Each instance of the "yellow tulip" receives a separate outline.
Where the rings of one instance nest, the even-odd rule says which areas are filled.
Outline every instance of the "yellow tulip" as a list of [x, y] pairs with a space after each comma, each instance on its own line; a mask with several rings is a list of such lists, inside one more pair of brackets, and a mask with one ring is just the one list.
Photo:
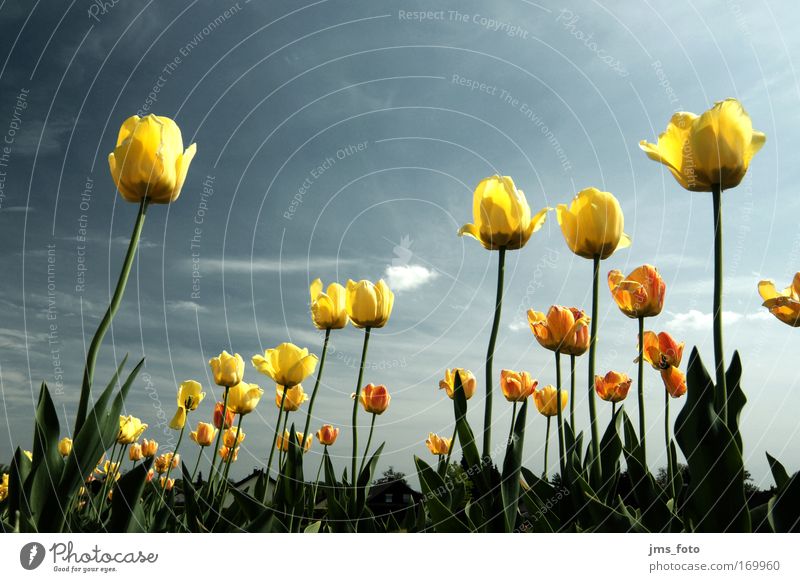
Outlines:
[[666, 288], [666, 284], [655, 267], [645, 264], [635, 269], [626, 277], [618, 270], [613, 270], [608, 273], [608, 283], [613, 299], [623, 314], [631, 318], [652, 317], [661, 313], [664, 303]]
[[253, 411], [259, 402], [264, 392], [258, 385], [241, 382], [229, 389], [228, 398], [228, 408], [236, 414], [245, 415]]
[[723, 190], [737, 186], [746, 174], [752, 157], [759, 151], [766, 141], [766, 135], [753, 129], [751, 119], [737, 99], [727, 99], [718, 103], [699, 116], [684, 111], [673, 114], [665, 132], [659, 135], [657, 145], [642, 140], [639, 145], [649, 158], [666, 166], [682, 187], [691, 191], [711, 191], [717, 188]]
[[656, 370], [665, 370], [672, 366], [676, 367], [680, 365], [685, 342], [678, 343], [668, 332], [661, 332], [657, 334], [651, 331], [644, 332], [644, 341], [642, 349], [643, 358]]
[[445, 390], [449, 398], [453, 399], [454, 397], [456, 374], [460, 376], [461, 383], [465, 397], [468, 401], [473, 396], [476, 389], [476, 379], [471, 371], [460, 368], [446, 369], [444, 379], [440, 380], [439, 384], [439, 388]]
[[230, 428], [224, 432], [222, 436], [223, 442], [226, 447], [231, 448], [235, 446], [238, 447], [242, 443], [246, 436], [243, 430], [239, 430], [237, 435], [237, 428]]
[[277, 407], [280, 408], [283, 402], [283, 410], [290, 412], [297, 411], [303, 403], [307, 401], [309, 398], [308, 394], [304, 392], [302, 385], [299, 384], [289, 388], [286, 392], [285, 399], [283, 395], [285, 388], [281, 385], [276, 386], [276, 395], [275, 402]]
[[770, 313], [782, 322], [793, 327], [800, 327], [800, 272], [795, 274], [792, 284], [781, 292], [778, 292], [773, 281], [767, 280], [763, 280], [759, 282], [758, 289], [761, 296], [764, 301], [762, 305], [768, 309]]
[[154, 457], [158, 450], [159, 444], [153, 440], [143, 439], [141, 447], [144, 458], [149, 458]]
[[452, 442], [452, 439], [441, 437], [434, 433], [430, 433], [425, 443], [432, 454], [439, 456], [443, 456], [448, 454], [450, 450]]
[[244, 370], [244, 362], [242, 357], [237, 353], [233, 355], [227, 353], [224, 349], [220, 355], [209, 360], [209, 364], [212, 370], [214, 381], [217, 385], [228, 387], [233, 386], [239, 383], [243, 380]]
[[326, 446], [330, 446], [334, 444], [338, 437], [340, 429], [329, 424], [325, 424], [320, 428], [316, 434], [318, 440], [322, 445]]
[[540, 345], [550, 350], [577, 356], [582, 355], [588, 349], [589, 343], [588, 327], [591, 319], [581, 310], [573, 307], [570, 308], [554, 305], [549, 308], [547, 314], [530, 309], [527, 313], [530, 328]]
[[31, 451], [27, 450], [22, 450], [23, 454], [27, 457], [29, 461], [32, 461], [33, 459], [33, 455]]
[[190, 432], [190, 439], [202, 447], [206, 447], [211, 445], [217, 435], [217, 428], [210, 423], [198, 422], [196, 430]]
[[592, 187], [580, 191], [569, 205], [559, 204], [557, 208], [557, 218], [566, 242], [572, 252], [582, 257], [590, 259], [597, 257], [605, 259], [612, 255], [616, 250], [630, 246], [632, 240], [623, 232], [624, 224], [624, 217], [618, 200], [611, 194]]
[[284, 343], [274, 348], [266, 350], [264, 356], [256, 354], [252, 358], [252, 363], [259, 372], [268, 376], [278, 384], [284, 386], [294, 386], [300, 384], [303, 380], [314, 372], [317, 362], [317, 358], [314, 354], [310, 354], [306, 348], [301, 348], [291, 343]]
[[523, 402], [534, 392], [539, 382], [532, 378], [528, 372], [524, 371], [518, 372], [506, 369], [502, 369], [501, 374], [500, 383], [502, 392], [507, 401], [512, 402]]
[[[386, 387], [382, 385], [367, 384], [361, 391], [359, 398], [363, 408], [368, 413], [379, 415], [386, 411], [391, 401], [391, 397]], [[356, 397], [353, 393], [352, 397]]]
[[466, 235], [477, 239], [487, 250], [498, 250], [502, 248], [513, 250], [523, 248], [533, 233], [540, 229], [546, 219], [549, 208], [544, 208], [532, 217], [530, 208], [522, 190], [517, 189], [511, 177], [495, 175], [482, 180], [475, 189], [473, 196], [473, 223], [466, 224], [458, 230], [459, 237]]
[[165, 477], [161, 477], [159, 481], [160, 481], [160, 485], [162, 489], [166, 489], [168, 491], [172, 490], [174, 486], [175, 480], [174, 478], [170, 478], [168, 479]]
[[323, 292], [323, 282], [318, 278], [310, 284], [311, 307], [312, 320], [317, 329], [342, 329], [348, 324], [348, 318], [346, 306], [346, 292], [344, 287], [337, 283], [332, 283], [327, 287], [327, 292]]
[[632, 381], [630, 377], [626, 374], [613, 371], [609, 371], [605, 376], [595, 376], [595, 390], [597, 394], [602, 400], [614, 403], [620, 402], [627, 397]]
[[232, 449], [223, 445], [219, 450], [219, 454], [223, 461], [228, 461], [230, 456], [230, 462], [236, 462], [238, 459], [239, 447]]
[[68, 438], [69, 437], [64, 437], [59, 441], [58, 446], [58, 450], [60, 454], [64, 457], [68, 457], [72, 449], [73, 443], [72, 439]]
[[144, 457], [142, 450], [142, 446], [138, 443], [134, 443], [130, 445], [128, 452], [129, 459], [134, 462], [137, 462], [143, 459]]
[[2, 480], [0, 483], [0, 502], [2, 502], [8, 497], [9, 477], [9, 473], [4, 473], [2, 476]]
[[187, 380], [180, 384], [177, 396], [177, 403], [179, 407], [183, 407], [188, 411], [195, 411], [206, 395], [202, 390], [202, 386], [199, 382], [192, 380]]
[[143, 118], [134, 115], [126, 120], [122, 125], [118, 136], [116, 148], [109, 156], [109, 164], [112, 177], [122, 197], [128, 202], [139, 202], [145, 198], [154, 203], [170, 203], [178, 198], [185, 180], [190, 164], [196, 152], [196, 144], [192, 144], [184, 152], [181, 131], [175, 122], [170, 118], [150, 114]]
[[117, 437], [117, 442], [124, 445], [134, 443], [149, 426], [139, 419], [129, 415], [130, 416], [120, 416], [119, 421], [120, 428]]
[[[533, 399], [538, 411], [543, 415], [547, 417], [557, 416], [558, 412], [558, 392], [556, 388], [550, 384], [538, 390], [534, 391], [533, 395]], [[569, 396], [567, 390], [560, 390], [561, 407], [562, 411], [566, 408]]]
[[376, 284], [366, 280], [357, 281], [348, 280], [346, 292], [346, 305], [347, 313], [354, 326], [361, 328], [381, 328], [388, 322], [393, 308], [394, 300], [394, 294], [382, 279]]
[[180, 455], [172, 453], [164, 453], [155, 458], [154, 465], [154, 469], [158, 474], [162, 474], [166, 472], [170, 469], [170, 465], [174, 469], [180, 464]]
[[[278, 435], [276, 443], [276, 448], [285, 452], [289, 451], [290, 437], [288, 429], [283, 435]], [[308, 435], [306, 439], [305, 444], [303, 447], [303, 453], [307, 452], [311, 447], [313, 440], [312, 436]], [[295, 441], [300, 447], [301, 445], [303, 436], [302, 432], [295, 432]]]

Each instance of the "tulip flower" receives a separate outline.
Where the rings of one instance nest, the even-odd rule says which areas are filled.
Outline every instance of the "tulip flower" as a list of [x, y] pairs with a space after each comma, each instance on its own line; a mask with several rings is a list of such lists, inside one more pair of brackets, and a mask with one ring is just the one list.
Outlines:
[[346, 292], [344, 287], [338, 283], [332, 283], [328, 286], [327, 291], [323, 293], [323, 285], [319, 278], [314, 280], [310, 286], [311, 306], [312, 321], [317, 328], [322, 330], [341, 329], [348, 324], [348, 315], [346, 303]]
[[348, 280], [346, 292], [346, 306], [347, 314], [355, 326], [359, 328], [383, 328], [390, 318], [394, 302], [394, 295], [382, 278], [376, 285], [367, 280], [358, 281]]
[[181, 131], [175, 122], [169, 118], [150, 114], [143, 118], [135, 115], [125, 121], [120, 130], [115, 150], [109, 156], [109, 164], [112, 177], [122, 197], [129, 202], [139, 202], [144, 199], [154, 203], [167, 204], [176, 200], [179, 196], [191, 162], [196, 152], [196, 144], [192, 144], [184, 151]]
[[367, 384], [362, 390], [360, 394], [359, 401], [366, 412], [378, 415], [382, 414], [388, 407], [391, 401], [391, 397], [386, 387], [382, 385]]
[[661, 313], [664, 304], [666, 285], [656, 268], [650, 265], [644, 265], [637, 268], [626, 277], [618, 270], [611, 270], [608, 275], [608, 283], [614, 300], [619, 308], [627, 317], [635, 319], [655, 316]]
[[212, 371], [214, 381], [218, 386], [229, 387], [238, 384], [243, 380], [244, 372], [244, 359], [237, 353], [233, 355], [224, 350], [220, 355], [209, 360], [209, 365]]
[[223, 434], [223, 442], [225, 446], [229, 448], [238, 447], [242, 443], [246, 436], [244, 432], [232, 428], [227, 430]]
[[73, 443], [72, 439], [68, 438], [69, 437], [64, 437], [59, 441], [58, 446], [58, 450], [62, 457], [68, 457], [72, 449]]
[[130, 445], [128, 452], [130, 460], [135, 463], [143, 459], [144, 457], [142, 450], [142, 446], [138, 443], [134, 443]]
[[253, 411], [259, 402], [264, 392], [258, 385], [241, 382], [229, 388], [228, 403], [229, 409], [236, 414], [245, 415]]
[[553, 305], [546, 314], [530, 309], [527, 313], [529, 326], [540, 345], [549, 350], [574, 355], [582, 355], [588, 348], [588, 327], [590, 320], [582, 310], [573, 307], [569, 308]]
[[303, 402], [308, 401], [309, 397], [303, 390], [302, 385], [299, 384], [291, 387], [287, 390], [282, 386], [276, 386], [276, 395], [275, 402], [277, 407], [281, 408], [282, 402], [284, 412], [293, 412], [298, 410]]
[[476, 379], [471, 371], [460, 368], [455, 368], [451, 369], [446, 369], [444, 378], [439, 383], [439, 388], [445, 390], [449, 398], [453, 399], [454, 397], [456, 374], [460, 376], [461, 385], [463, 389], [465, 397], [468, 401], [472, 397], [476, 389]]
[[759, 293], [764, 301], [762, 305], [768, 309], [770, 313], [782, 322], [793, 327], [800, 327], [800, 272], [795, 274], [792, 284], [781, 292], [778, 292], [773, 281], [769, 280], [763, 280], [759, 282], [758, 287]]
[[433, 454], [441, 457], [449, 454], [451, 446], [452, 439], [441, 437], [434, 433], [429, 433], [428, 437], [425, 443], [430, 452]]
[[142, 453], [145, 458], [150, 458], [155, 456], [158, 450], [159, 444], [153, 440], [143, 439], [141, 445]]
[[119, 421], [120, 428], [116, 439], [118, 444], [127, 445], [136, 441], [149, 426], [139, 419], [129, 415], [130, 416], [120, 416]]
[[164, 453], [155, 458], [154, 464], [154, 468], [157, 473], [160, 474], [167, 472], [171, 469], [177, 467], [180, 461], [180, 455], [172, 453]]
[[307, 377], [314, 372], [317, 362], [317, 358], [314, 354], [310, 354], [306, 348], [302, 349], [292, 343], [284, 343], [274, 348], [266, 350], [264, 356], [256, 354], [252, 358], [252, 363], [259, 372], [268, 376], [278, 384], [284, 386], [294, 386], [299, 384]]
[[625, 399], [627, 396], [632, 383], [631, 379], [627, 374], [614, 371], [610, 371], [604, 376], [595, 376], [595, 390], [598, 396], [603, 400], [615, 404]]
[[751, 119], [737, 99], [727, 99], [718, 103], [701, 115], [685, 112], [678, 112], [673, 115], [664, 133], [660, 134], [656, 144], [641, 141], [639, 145], [649, 158], [664, 165], [684, 189], [697, 192], [711, 192], [714, 188], [727, 189], [737, 186], [745, 176], [752, 158], [763, 146], [766, 140], [765, 134], [754, 130]]
[[686, 393], [687, 388], [685, 375], [674, 365], [660, 371], [667, 393], [673, 398], [678, 398], [682, 396]]
[[644, 340], [641, 344], [640, 350], [644, 361], [647, 361], [655, 370], [664, 370], [670, 367], [676, 367], [680, 365], [685, 342], [678, 343], [668, 332], [661, 332], [657, 334], [651, 331], [646, 331], [643, 336]]
[[171, 491], [174, 487], [175, 479], [171, 478], [161, 477], [159, 481], [161, 488], [167, 491]]
[[22, 450], [23, 454], [27, 457], [29, 461], [32, 461], [33, 459], [33, 455], [31, 451], [27, 450]]
[[2, 473], [2, 481], [0, 481], [0, 502], [3, 502], [8, 497], [9, 481], [9, 473]]
[[[279, 437], [275, 447], [284, 452], [288, 452], [290, 441], [289, 442], [290, 436], [289, 431], [284, 431], [283, 435]], [[310, 434], [305, 440], [305, 444], [303, 446], [302, 433], [298, 431], [295, 434], [295, 442], [302, 447], [304, 453], [310, 449], [312, 444], [312, 438]]]
[[229, 464], [238, 460], [239, 447], [232, 449], [226, 446], [224, 446], [219, 449], [219, 454], [222, 459], [229, 467]]
[[484, 179], [479, 183], [473, 194], [473, 215], [474, 223], [466, 224], [458, 231], [459, 236], [466, 235], [476, 239], [488, 250], [514, 250], [522, 248], [528, 241], [533, 233], [539, 230], [544, 223], [549, 208], [544, 208], [532, 217], [530, 208], [522, 190], [517, 189], [511, 177], [495, 175]]
[[316, 434], [316, 437], [320, 444], [324, 446], [330, 446], [334, 444], [339, 435], [340, 429], [329, 424], [325, 424], [320, 428]]
[[516, 403], [525, 401], [534, 391], [538, 385], [538, 381], [532, 378], [529, 373], [524, 371], [520, 372], [504, 369], [501, 372], [501, 378], [500, 383], [502, 392], [507, 401]]
[[[551, 417], [557, 415], [559, 409], [558, 405], [559, 391], [551, 385], [547, 385], [540, 389], [534, 391], [532, 395], [537, 409], [542, 416]], [[561, 411], [565, 409], [568, 402], [569, 396], [565, 390], [560, 390]]]
[[222, 412], [224, 405], [222, 401], [218, 401], [215, 406], [213, 414], [213, 424], [217, 429], [230, 428], [233, 423], [235, 415], [231, 409], [225, 406], [225, 412], [224, 425], [223, 422], [223, 416]]
[[215, 438], [218, 430], [210, 423], [198, 422], [196, 430], [190, 432], [190, 439], [201, 447], [206, 447], [211, 445]]
[[727, 422], [727, 390], [725, 370], [722, 325], [722, 254], [723, 250], [722, 233], [722, 192], [739, 184], [748, 170], [751, 159], [764, 145], [767, 136], [753, 128], [751, 119], [737, 99], [727, 99], [716, 104], [700, 116], [685, 112], [674, 113], [665, 132], [659, 136], [657, 145], [641, 140], [640, 146], [649, 158], [666, 166], [681, 186], [690, 191], [712, 192], [714, 240], [714, 285], [712, 309], [716, 381], [716, 402], [723, 422]]

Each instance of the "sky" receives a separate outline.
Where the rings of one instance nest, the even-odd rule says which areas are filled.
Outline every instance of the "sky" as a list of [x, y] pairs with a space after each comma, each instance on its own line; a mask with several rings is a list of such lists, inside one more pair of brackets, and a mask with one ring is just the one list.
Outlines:
[[[310, 321], [308, 287], [311, 280], [386, 279], [397, 295], [389, 324], [372, 334], [364, 380], [390, 388], [391, 408], [377, 419], [373, 443], [387, 442], [378, 470], [391, 466], [414, 476], [413, 455], [434, 462], [424, 443], [427, 433], [452, 434], [453, 406], [437, 385], [447, 366], [472, 369], [479, 381], [468, 415], [476, 434], [482, 430], [485, 354], [491, 326], [498, 256], [455, 232], [472, 218], [472, 191], [482, 178], [497, 173], [513, 177], [534, 210], [567, 202], [580, 190], [593, 185], [618, 197], [633, 245], [603, 262], [601, 274], [653, 263], [667, 282], [666, 308], [646, 329], [670, 332], [689, 347], [697, 346], [707, 366], [712, 362], [711, 317], [713, 266], [711, 195], [684, 191], [662, 167], [646, 158], [637, 143], [655, 140], [675, 111], [702, 112], [722, 98], [737, 97], [768, 139], [741, 185], [724, 193], [726, 356], [741, 352], [748, 403], [741, 416], [747, 467], [762, 487], [771, 484], [765, 451], [795, 470], [800, 464], [800, 433], [793, 411], [800, 410], [800, 387], [795, 369], [798, 333], [762, 309], [756, 283], [765, 278], [787, 286], [800, 268], [797, 185], [800, 177], [791, 140], [800, 134], [800, 85], [792, 56], [800, 53], [798, 8], [790, 1], [637, 2], [635, 11], [612, 2], [319, 1], [53, 2], [0, 1], [0, 270], [0, 460], [32, 442], [34, 405], [42, 380], [51, 388], [65, 436], [73, 425], [86, 349], [114, 288], [138, 208], [118, 196], [106, 163], [122, 122], [131, 115], [153, 113], [173, 118], [197, 151], [179, 200], [168, 206], [151, 206], [127, 292], [100, 354], [96, 382], [105, 383], [123, 356], [146, 362], [126, 401], [126, 411], [150, 424], [147, 434], [169, 449], [178, 436], [165, 425], [174, 412], [177, 385], [186, 378], [201, 381], [209, 395], [188, 421], [208, 420], [218, 392], [206, 362], [223, 349], [241, 354], [247, 363], [246, 380], [265, 387], [266, 398], [244, 422], [245, 442], [232, 474], [238, 478], [265, 464], [275, 424], [274, 385], [249, 364], [251, 356], [288, 340], [319, 355], [323, 338]], [[500, 368], [527, 370], [543, 385], [555, 383], [554, 356], [536, 343], [526, 323], [526, 309], [545, 311], [550, 304], [591, 307], [591, 263], [569, 252], [553, 214], [523, 249], [508, 253], [502, 320], [495, 359], [494, 442], [508, 432], [511, 413], [497, 386]], [[333, 333], [311, 427], [330, 422], [343, 430], [330, 452], [339, 471], [349, 462], [351, 408], [363, 332], [350, 327]], [[613, 369], [635, 376], [636, 323], [620, 313], [601, 283], [597, 373]], [[645, 369], [649, 464], [663, 467], [663, 388], [658, 373]], [[545, 419], [530, 411], [523, 463], [538, 472], [542, 468]], [[577, 414], [581, 431], [588, 427], [587, 360], [577, 360]], [[305, 457], [306, 472], [316, 472], [321, 450], [317, 444]], [[611, 418], [608, 404], [597, 402], [602, 426]], [[360, 414], [360, 443], [364, 443], [370, 417]], [[198, 451], [191, 442], [180, 451], [192, 462]], [[626, 407], [636, 425], [635, 397]], [[686, 398], [671, 403], [673, 418]]]

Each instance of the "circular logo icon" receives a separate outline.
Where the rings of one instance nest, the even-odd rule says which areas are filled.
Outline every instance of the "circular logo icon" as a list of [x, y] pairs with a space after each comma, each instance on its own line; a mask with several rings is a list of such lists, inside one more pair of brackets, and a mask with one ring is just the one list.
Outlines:
[[41, 565], [45, 557], [46, 552], [44, 546], [37, 542], [30, 542], [23, 546], [20, 552], [20, 562], [23, 568], [27, 570], [33, 570]]

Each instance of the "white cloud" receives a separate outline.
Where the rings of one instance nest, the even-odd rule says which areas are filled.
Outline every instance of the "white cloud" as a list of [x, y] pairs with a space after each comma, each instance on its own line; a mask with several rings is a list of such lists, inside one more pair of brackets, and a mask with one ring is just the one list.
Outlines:
[[526, 321], [517, 320], [508, 325], [509, 330], [513, 332], [518, 332], [523, 330], [528, 329], [528, 325]]
[[[687, 312], [681, 313], [671, 313], [671, 319], [667, 322], [667, 326], [676, 330], [710, 330], [713, 322], [713, 318], [711, 313], [706, 313], [695, 309], [691, 309]], [[729, 311], [723, 311], [723, 323], [726, 325], [731, 325], [743, 320], [753, 321], [770, 319], [771, 315], [766, 310], [746, 314]]]
[[307, 272], [344, 266], [352, 264], [356, 261], [350, 259], [330, 258], [295, 259], [277, 260], [253, 258], [255, 259], [225, 259], [224, 262], [220, 259], [201, 260], [202, 267], [216, 270], [224, 268], [226, 273], [235, 272], [252, 273], [267, 272]]
[[438, 277], [438, 272], [419, 265], [397, 265], [387, 267], [385, 273], [387, 283], [392, 290], [397, 292], [413, 290]]
[[193, 301], [180, 300], [176, 301], [167, 301], [167, 307], [172, 310], [190, 311], [193, 312], [197, 311], [200, 312], [207, 312], [208, 308], [197, 303]]

